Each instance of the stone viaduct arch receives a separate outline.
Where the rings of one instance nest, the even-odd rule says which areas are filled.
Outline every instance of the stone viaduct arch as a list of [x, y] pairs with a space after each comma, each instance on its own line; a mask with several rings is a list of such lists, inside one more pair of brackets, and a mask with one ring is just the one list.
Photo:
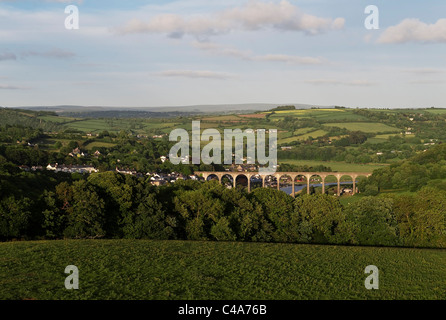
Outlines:
[[[334, 176], [337, 181], [337, 195], [340, 196], [341, 192], [341, 177], [348, 176], [352, 178], [353, 189], [352, 193], [355, 194], [357, 189], [356, 186], [357, 177], [369, 177], [373, 173], [363, 172], [277, 172], [268, 176], [274, 176], [277, 180], [277, 189], [280, 190], [280, 178], [283, 176], [287, 176], [291, 178], [292, 190], [291, 195], [295, 197], [295, 190], [296, 178], [299, 176], [305, 177], [306, 181], [307, 193], [310, 194], [310, 179], [314, 176], [322, 178], [322, 193], [325, 194], [326, 184], [325, 180], [329, 176]], [[251, 192], [251, 178], [256, 177], [260, 177], [262, 181], [262, 187], [265, 188], [265, 178], [269, 175], [263, 175], [258, 172], [201, 172], [195, 172], [196, 175], [200, 176], [206, 180], [209, 178], [217, 178], [221, 184], [223, 176], [232, 176], [233, 186], [235, 188], [237, 184], [237, 179], [239, 176], [243, 176], [247, 178], [247, 184], [248, 192]]]

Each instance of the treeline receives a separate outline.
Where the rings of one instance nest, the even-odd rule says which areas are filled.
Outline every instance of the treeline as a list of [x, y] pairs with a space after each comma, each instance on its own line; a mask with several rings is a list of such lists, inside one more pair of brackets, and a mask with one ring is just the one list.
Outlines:
[[3, 182], [0, 186], [2, 193], [0, 204], [0, 236], [3, 241], [18, 238], [30, 239], [91, 238], [176, 239], [223, 241], [244, 241], [393, 246], [434, 247], [446, 247], [446, 192], [426, 187], [413, 196], [365, 197], [345, 207], [334, 197], [326, 195], [302, 195], [295, 199], [283, 192], [272, 189], [257, 188], [250, 194], [244, 189], [228, 189], [214, 181], [202, 182], [187, 180], [158, 188], [143, 179], [108, 172], [93, 174], [84, 179], [62, 181], [55, 186], [51, 183], [43, 184], [38, 196], [11, 190]]

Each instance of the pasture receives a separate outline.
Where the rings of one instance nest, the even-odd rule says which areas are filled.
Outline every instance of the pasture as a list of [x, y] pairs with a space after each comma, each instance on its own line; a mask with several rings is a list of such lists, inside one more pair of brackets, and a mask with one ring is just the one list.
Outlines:
[[284, 159], [279, 161], [282, 163], [286, 163], [299, 166], [304, 166], [313, 167], [323, 165], [321, 166], [330, 167], [333, 171], [344, 172], [371, 172], [374, 170], [387, 166], [389, 164], [355, 164], [343, 162], [326, 161], [308, 160], [298, 160]]
[[[172, 300], [242, 300], [370, 299], [446, 299], [446, 250], [369, 247], [357, 247], [261, 243], [125, 240], [62, 240], [58, 241], [44, 241], [0, 243], [0, 299], [7, 300], [37, 299], [42, 300]], [[367, 290], [364, 285], [367, 275], [363, 272], [367, 265], [376, 265], [379, 270], [379, 290]], [[79, 270], [79, 290], [67, 290], [63, 284], [68, 275], [63, 272], [68, 265], [76, 265]]]
[[395, 132], [401, 132], [402, 130], [395, 127], [389, 126], [385, 124], [381, 123], [377, 123], [369, 122], [366, 123], [362, 122], [350, 122], [348, 123], [331, 123], [325, 124], [325, 126], [330, 127], [335, 127], [344, 128], [351, 131], [361, 131], [366, 133]]

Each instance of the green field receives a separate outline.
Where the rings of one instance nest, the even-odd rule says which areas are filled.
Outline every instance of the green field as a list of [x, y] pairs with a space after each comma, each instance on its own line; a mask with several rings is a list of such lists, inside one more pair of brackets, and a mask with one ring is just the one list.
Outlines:
[[296, 160], [284, 159], [279, 161], [279, 163], [286, 163], [299, 166], [307, 166], [312, 167], [322, 165], [330, 168], [334, 171], [355, 172], [372, 172], [373, 170], [381, 168], [387, 166], [387, 164], [354, 164], [342, 162], [323, 161], [307, 160]]
[[344, 128], [351, 131], [360, 131], [368, 133], [391, 132], [399, 132], [403, 130], [393, 127], [392, 127], [382, 123], [362, 122], [351, 122], [349, 123], [333, 123], [325, 124], [325, 126], [331, 127], [335, 127]]
[[424, 111], [429, 113], [438, 114], [443, 115], [441, 114], [446, 114], [446, 108], [441, 108], [443, 109], [425, 109]]
[[379, 135], [376, 135], [376, 136], [372, 138], [368, 138], [366, 142], [371, 144], [387, 142], [389, 138], [389, 137], [398, 136], [398, 134], [383, 134]]
[[310, 137], [315, 138], [321, 137], [327, 134], [327, 131], [322, 130], [318, 130], [312, 131], [307, 130], [308, 133], [305, 133], [298, 136], [286, 137], [287, 138], [278, 139], [278, 144], [285, 144], [296, 141], [302, 141], [306, 140]]
[[[344, 109], [299, 109], [295, 110], [291, 110], [275, 111], [275, 114], [271, 115], [271, 120], [279, 120], [289, 116], [301, 118], [314, 118], [320, 121], [331, 121], [335, 120], [342, 121], [366, 121], [367, 118], [360, 115], [354, 114], [354, 110]], [[270, 113], [269, 111], [264, 113]]]
[[111, 148], [116, 146], [116, 144], [112, 143], [96, 141], [95, 142], [89, 143], [86, 148], [87, 150], [91, 151], [100, 147]]
[[[190, 299], [229, 300], [338, 299], [446, 299], [446, 250], [330, 246], [282, 244], [213, 242], [104, 240], [66, 241], [0, 243], [0, 299], [90, 299], [130, 299], [147, 300]], [[379, 270], [379, 290], [367, 290], [363, 284], [367, 276], [363, 271], [367, 265], [376, 265]], [[79, 270], [79, 290], [65, 290], [64, 282], [68, 275], [63, 272], [68, 265], [76, 265]]]
[[75, 120], [75, 118], [72, 118], [60, 116], [39, 116], [38, 118], [45, 121], [52, 122], [60, 123], [61, 124], [71, 122]]
[[180, 124], [173, 122], [167, 122], [164, 120], [156, 119], [120, 119], [106, 118], [102, 119], [74, 118], [58, 116], [40, 116], [39, 119], [50, 122], [54, 122], [62, 125], [67, 128], [88, 132], [98, 133], [105, 130], [112, 132], [118, 132], [122, 130], [132, 130], [136, 132], [143, 132], [147, 129], [158, 129], [166, 133], [176, 128]]

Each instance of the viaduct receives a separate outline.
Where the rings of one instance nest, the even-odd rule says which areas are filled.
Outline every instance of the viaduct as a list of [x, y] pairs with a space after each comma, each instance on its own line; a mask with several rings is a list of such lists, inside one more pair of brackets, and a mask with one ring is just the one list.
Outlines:
[[243, 176], [247, 178], [248, 184], [248, 192], [251, 192], [251, 178], [256, 177], [260, 177], [262, 181], [262, 187], [265, 188], [265, 181], [268, 176], [277, 178], [277, 189], [280, 190], [280, 178], [286, 176], [290, 177], [292, 181], [292, 191], [291, 195], [295, 197], [295, 186], [297, 177], [306, 177], [307, 193], [310, 194], [310, 180], [312, 177], [319, 176], [322, 180], [322, 193], [325, 193], [325, 181], [328, 176], [334, 176], [337, 180], [337, 195], [340, 196], [341, 190], [341, 178], [344, 176], [348, 176], [352, 178], [353, 186], [353, 194], [356, 194], [356, 181], [359, 176], [369, 177], [373, 173], [357, 172], [278, 172], [268, 175], [263, 175], [256, 172], [195, 172], [195, 174], [202, 177], [206, 180], [211, 177], [216, 177], [221, 184], [223, 176], [231, 176], [233, 181], [233, 186], [235, 189], [237, 182], [237, 178]]

